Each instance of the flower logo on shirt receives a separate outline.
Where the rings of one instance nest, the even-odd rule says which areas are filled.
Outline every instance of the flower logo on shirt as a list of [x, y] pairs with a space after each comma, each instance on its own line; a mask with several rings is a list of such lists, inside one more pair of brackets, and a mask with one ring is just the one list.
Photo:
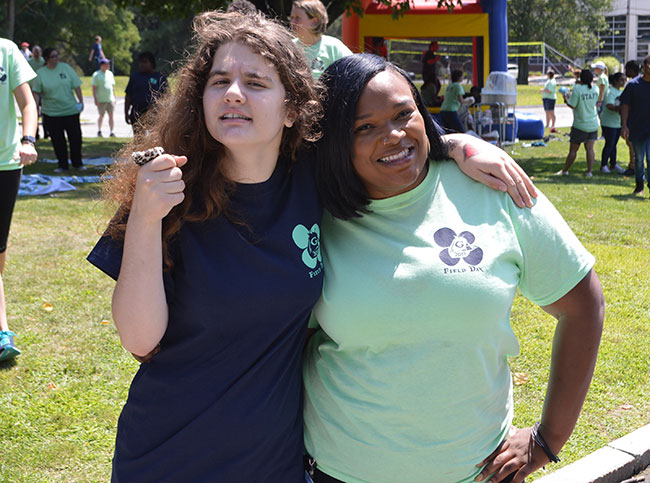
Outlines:
[[307, 229], [304, 225], [298, 224], [293, 230], [292, 237], [295, 244], [301, 249], [303, 249], [302, 260], [305, 264], [305, 265], [311, 269], [315, 268], [319, 262], [322, 262], [322, 258], [320, 250], [320, 229], [318, 224], [314, 224], [311, 229]]
[[473, 245], [475, 241], [475, 237], [470, 231], [464, 231], [457, 235], [451, 228], [441, 228], [434, 233], [434, 241], [440, 246], [445, 248], [439, 254], [441, 260], [446, 264], [450, 266], [456, 265], [461, 258], [468, 264], [474, 266], [479, 264], [483, 258], [483, 252], [481, 248]]
[[0, 82], [5, 83], [8, 77], [6, 72], [2, 66], [0, 66]]

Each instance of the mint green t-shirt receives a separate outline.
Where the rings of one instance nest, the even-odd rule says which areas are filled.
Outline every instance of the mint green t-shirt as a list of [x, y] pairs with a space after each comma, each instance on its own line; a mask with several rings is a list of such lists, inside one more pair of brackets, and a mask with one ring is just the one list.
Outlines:
[[55, 68], [51, 69], [46, 66], [39, 69], [37, 73], [38, 76], [32, 84], [33, 91], [41, 95], [42, 113], [48, 116], [57, 117], [73, 115], [79, 113], [77, 106], [77, 99], [74, 93], [74, 88], [81, 86], [82, 82], [74, 70], [67, 64], [63, 62], [59, 62]]
[[322, 35], [320, 41], [310, 46], [305, 45], [298, 39], [293, 39], [297, 44], [301, 46], [304, 52], [311, 70], [313, 79], [317, 81], [330, 64], [339, 59], [346, 56], [352, 55], [351, 50], [341, 41], [333, 36]]
[[596, 80], [596, 86], [598, 90], [599, 93], [600, 91], [600, 86], [604, 84], [604, 95], [602, 96], [606, 95], [609, 85], [609, 80], [607, 75], [603, 72]]
[[460, 82], [455, 82], [448, 85], [446, 91], [444, 95], [444, 99], [440, 109], [442, 111], [458, 111], [461, 104], [458, 100], [458, 96], [464, 96], [465, 92], [463, 87]]
[[45, 61], [43, 57], [42, 56], [37, 59], [33, 57], [28, 60], [28, 62], [30, 66], [36, 72], [37, 70], [45, 65]]
[[21, 132], [19, 128], [14, 99], [14, 90], [20, 85], [33, 79], [36, 75], [33, 71], [15, 43], [7, 39], [0, 38], [0, 167], [0, 171], [20, 169], [19, 159], [13, 159], [17, 156], [20, 145]]
[[96, 94], [97, 102], [102, 103], [115, 102], [114, 89], [115, 82], [113, 73], [109, 70], [105, 72], [98, 70], [92, 74], [92, 86], [96, 86]]
[[305, 349], [303, 371], [305, 391], [304, 416], [306, 451], [316, 459], [318, 468], [333, 477], [348, 482], [471, 482], [481, 469], [475, 466], [490, 454], [507, 435], [513, 418], [512, 383], [507, 358], [518, 354], [519, 346], [510, 324], [510, 311], [517, 290], [538, 305], [549, 305], [564, 296], [587, 274], [595, 262], [548, 200], [541, 194], [532, 209], [519, 209], [508, 195], [491, 189], [466, 177], [453, 162], [433, 162], [424, 181], [410, 192], [370, 203], [371, 213], [344, 222], [324, 213], [321, 242], [325, 275], [323, 291], [312, 315], [320, 327]]
[[[555, 78], [551, 79], [548, 79], [545, 84], [542, 93], [542, 99], [550, 99], [557, 100], [557, 95], [556, 91], [557, 87]], [[551, 91], [550, 92], [545, 91]]]
[[590, 132], [597, 131], [599, 127], [599, 121], [597, 109], [597, 103], [599, 95], [598, 87], [592, 86], [588, 86], [581, 84], [576, 84], [567, 102], [573, 109], [574, 120], [572, 126], [585, 132]]
[[622, 93], [622, 91], [612, 86], [609, 86], [603, 102], [604, 106], [600, 118], [601, 125], [604, 127], [615, 128], [621, 128], [621, 117], [619, 113], [608, 108], [607, 105], [616, 105], [616, 102]]

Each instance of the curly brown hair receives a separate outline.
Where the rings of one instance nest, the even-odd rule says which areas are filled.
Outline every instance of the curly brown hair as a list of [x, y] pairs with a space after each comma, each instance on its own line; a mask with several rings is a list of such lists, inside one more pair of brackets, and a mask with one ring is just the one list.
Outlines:
[[231, 42], [241, 43], [271, 63], [277, 70], [286, 93], [286, 108], [294, 121], [292, 127], [284, 129], [280, 149], [283, 155], [294, 161], [297, 153], [305, 144], [319, 139], [318, 122], [322, 112], [319, 89], [312, 81], [311, 73], [302, 51], [292, 40], [292, 35], [280, 24], [259, 14], [224, 13], [212, 11], [197, 15], [193, 24], [195, 48], [178, 72], [176, 88], [159, 98], [148, 112], [138, 120], [141, 124], [132, 141], [117, 154], [118, 161], [108, 170], [103, 190], [104, 199], [119, 206], [105, 233], [116, 239], [123, 239], [134, 193], [138, 166], [130, 161], [132, 152], [160, 146], [168, 153], [187, 156], [188, 162], [182, 167], [185, 199], [173, 208], [163, 221], [162, 236], [165, 260], [169, 266], [168, 243], [185, 222], [202, 222], [220, 215], [229, 216], [228, 201], [235, 184], [226, 177], [224, 169], [224, 146], [210, 136], [204, 119], [203, 93], [212, 65], [214, 56], [221, 45]]

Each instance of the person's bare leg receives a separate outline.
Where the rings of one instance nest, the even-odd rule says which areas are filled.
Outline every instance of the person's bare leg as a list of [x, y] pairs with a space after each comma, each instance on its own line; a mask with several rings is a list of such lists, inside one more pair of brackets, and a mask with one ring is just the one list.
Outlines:
[[556, 117], [555, 113], [554, 111], [550, 111], [550, 130], [555, 129]]
[[112, 111], [108, 111], [108, 121], [109, 125], [110, 133], [113, 133], [114, 131], [114, 112]]
[[593, 167], [595, 161], [595, 157], [594, 146], [595, 141], [591, 140], [593, 141], [586, 141], [585, 143], [585, 147], [587, 159], [587, 172], [591, 174]]
[[6, 257], [6, 251], [0, 254], [0, 331], [9, 331], [6, 313], [6, 308], [2, 278]]
[[102, 123], [103, 123], [104, 114], [102, 113], [100, 113], [98, 119], [97, 123], [98, 125], [98, 132], [101, 132]]
[[570, 143], [570, 149], [566, 159], [564, 167], [563, 166], [562, 171], [567, 172], [574, 162], [576, 158], [578, 149], [579, 149], [580, 145], [578, 144]]

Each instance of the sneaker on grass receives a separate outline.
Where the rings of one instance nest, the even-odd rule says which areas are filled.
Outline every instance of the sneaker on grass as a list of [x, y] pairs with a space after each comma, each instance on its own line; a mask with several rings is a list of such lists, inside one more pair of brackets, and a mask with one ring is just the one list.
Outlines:
[[601, 166], [600, 171], [602, 173], [608, 174], [611, 173], [610, 169], [605, 165], [606, 166]]
[[610, 170], [610, 171], [612, 170], [619, 174], [623, 174], [625, 173], [625, 169], [620, 166], [621, 165], [615, 164]]
[[15, 333], [8, 331], [0, 331], [0, 361], [6, 361], [15, 357], [21, 353], [21, 351], [15, 347], [13, 338], [15, 335]]

